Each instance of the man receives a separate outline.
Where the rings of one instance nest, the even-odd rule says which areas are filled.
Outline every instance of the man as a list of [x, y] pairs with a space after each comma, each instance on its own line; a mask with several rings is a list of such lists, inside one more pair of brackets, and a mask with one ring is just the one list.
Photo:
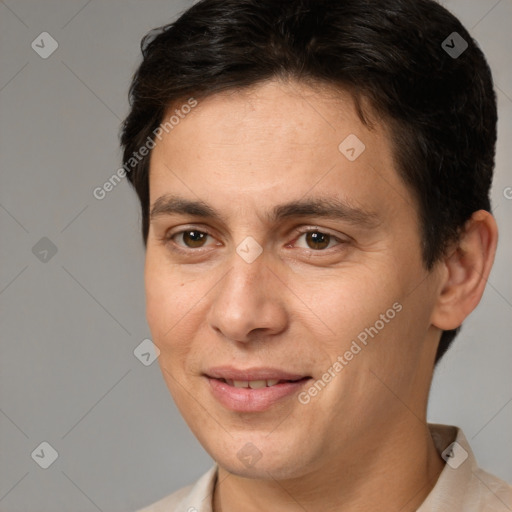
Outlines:
[[217, 464], [196, 483], [143, 510], [150, 511], [429, 511], [512, 511], [511, 486], [478, 468], [463, 433], [456, 427], [426, 424], [426, 408], [433, 370], [483, 293], [497, 246], [497, 227], [489, 203], [496, 138], [496, 105], [491, 75], [483, 54], [459, 21], [433, 0], [200, 0], [177, 20], [143, 40], [143, 59], [131, 87], [131, 110], [123, 126], [124, 168], [141, 201], [146, 263], [147, 317], [165, 381], [188, 425]]

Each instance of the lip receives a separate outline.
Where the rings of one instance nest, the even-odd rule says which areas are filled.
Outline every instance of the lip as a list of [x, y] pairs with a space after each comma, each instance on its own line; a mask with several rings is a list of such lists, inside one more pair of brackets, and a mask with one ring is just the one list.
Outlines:
[[297, 380], [306, 377], [306, 375], [290, 373], [279, 369], [262, 367], [258, 368], [238, 369], [227, 366], [220, 367], [213, 367], [204, 372], [206, 376], [218, 379], [235, 380], [244, 381], [277, 379], [278, 380]]
[[[216, 367], [208, 370], [204, 375], [208, 381], [212, 394], [219, 403], [229, 410], [237, 412], [262, 412], [270, 408], [273, 404], [299, 392], [302, 387], [312, 378], [301, 374], [296, 374], [273, 368], [252, 368], [243, 370], [230, 367]], [[219, 379], [246, 381], [275, 379], [279, 380], [296, 381], [279, 383], [273, 386], [256, 389], [246, 388], [236, 388]]]

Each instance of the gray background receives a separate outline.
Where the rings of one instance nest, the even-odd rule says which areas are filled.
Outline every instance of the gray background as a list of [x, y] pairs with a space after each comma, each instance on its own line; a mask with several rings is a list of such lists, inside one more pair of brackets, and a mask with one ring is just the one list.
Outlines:
[[[140, 235], [138, 201], [124, 180], [100, 202], [91, 193], [119, 168], [118, 133], [121, 119], [127, 114], [127, 88], [139, 59], [139, 40], [148, 30], [167, 22], [193, 2], [161, 0], [67, 0], [0, 0], [0, 231], [0, 316], [2, 329], [0, 367], [0, 510], [5, 512], [124, 511], [137, 509], [198, 478], [212, 463], [189, 431], [172, 402], [157, 365], [144, 366], [132, 352], [150, 334], [145, 321], [143, 281], [144, 253]], [[451, 0], [443, 3], [457, 14], [483, 47], [494, 72], [500, 112], [497, 165], [492, 200], [501, 235], [497, 260], [481, 305], [465, 324], [461, 335], [436, 371], [429, 409], [429, 421], [459, 425], [464, 429], [482, 467], [512, 482], [512, 385], [510, 374], [512, 355], [512, 287], [510, 265], [512, 250], [512, 200], [506, 199], [504, 191], [512, 185], [512, 69], [510, 58], [512, 43], [512, 0]], [[48, 469], [42, 469], [30, 455], [45, 440], [60, 454]], [[30, 45], [45, 30], [60, 46], [49, 58], [43, 60]], [[44, 236], [51, 240], [58, 252], [43, 253], [49, 242], [39, 242]]]

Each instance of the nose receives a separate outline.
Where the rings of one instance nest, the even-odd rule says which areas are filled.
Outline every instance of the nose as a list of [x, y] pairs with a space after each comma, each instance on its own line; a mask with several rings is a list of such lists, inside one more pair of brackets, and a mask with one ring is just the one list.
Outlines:
[[243, 343], [265, 339], [269, 336], [278, 334], [286, 330], [288, 318], [284, 301], [286, 288], [276, 272], [270, 268], [264, 251], [255, 261], [248, 263], [241, 258], [238, 254], [234, 253], [231, 268], [215, 288], [215, 293], [207, 317], [209, 325], [226, 340]]

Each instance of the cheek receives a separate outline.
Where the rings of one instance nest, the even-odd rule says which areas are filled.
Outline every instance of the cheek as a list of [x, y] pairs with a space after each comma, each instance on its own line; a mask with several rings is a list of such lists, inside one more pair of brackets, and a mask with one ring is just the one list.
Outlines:
[[379, 315], [393, 306], [400, 296], [400, 287], [396, 277], [391, 275], [388, 268], [387, 272], [381, 272], [375, 269], [364, 266], [354, 266], [350, 268], [338, 269], [335, 274], [330, 272], [298, 280], [290, 286], [298, 298], [304, 302], [298, 311], [304, 311], [303, 321], [307, 318], [311, 318], [311, 330], [324, 338], [317, 341], [322, 345], [327, 349], [340, 349], [340, 342], [344, 345], [351, 342], [359, 333], [379, 320]]
[[146, 262], [145, 281], [146, 303], [146, 317], [151, 331], [154, 337], [158, 340], [162, 337], [166, 330], [172, 326], [172, 320], [173, 310], [169, 307], [172, 300], [173, 288], [170, 284], [167, 276], [162, 275], [158, 270], [150, 258]]
[[171, 268], [164, 256], [148, 253], [146, 262], [145, 277], [146, 305], [146, 318], [155, 344], [161, 351], [160, 361], [168, 368], [173, 367], [173, 371], [178, 371], [179, 366], [188, 366], [189, 362], [185, 363], [192, 353], [193, 342], [197, 337], [197, 332], [204, 323], [206, 316], [206, 301], [203, 300], [212, 284], [208, 279], [199, 275], [192, 278], [182, 273], [177, 267]]
[[173, 334], [180, 326], [180, 321], [191, 308], [192, 297], [187, 297], [186, 288], [180, 280], [176, 272], [173, 272], [165, 262], [160, 261], [162, 257], [156, 257], [149, 250], [146, 257], [145, 280], [146, 308], [146, 318], [155, 343], [160, 349], [162, 345], [171, 346], [174, 338]]

